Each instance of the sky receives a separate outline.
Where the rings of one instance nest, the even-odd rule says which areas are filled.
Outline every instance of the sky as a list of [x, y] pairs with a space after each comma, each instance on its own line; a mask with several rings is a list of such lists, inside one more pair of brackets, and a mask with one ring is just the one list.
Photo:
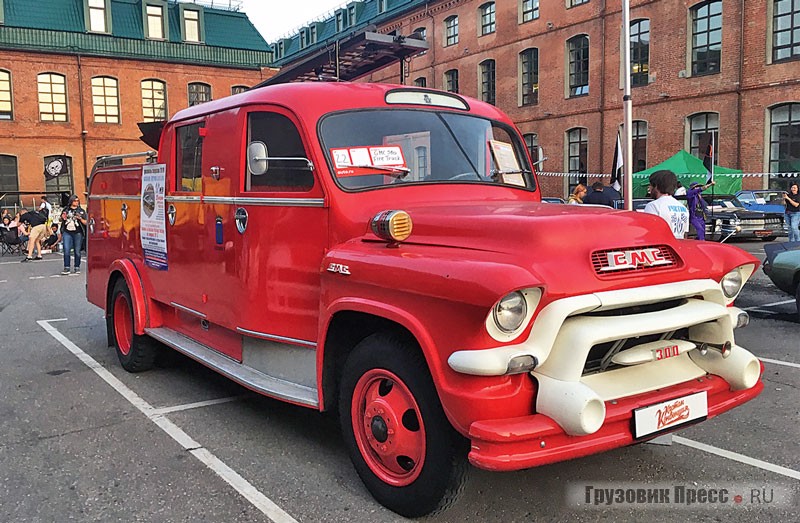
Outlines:
[[242, 9], [246, 14], [268, 43], [273, 43], [280, 37], [306, 24], [313, 19], [347, 3], [348, 0], [243, 0]]

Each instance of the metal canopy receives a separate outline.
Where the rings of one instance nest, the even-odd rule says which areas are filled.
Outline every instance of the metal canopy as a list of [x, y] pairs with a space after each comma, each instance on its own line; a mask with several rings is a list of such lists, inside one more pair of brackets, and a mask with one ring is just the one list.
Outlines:
[[345, 40], [338, 40], [303, 59], [283, 67], [278, 74], [256, 86], [257, 87], [293, 82], [312, 81], [351, 81], [377, 70], [427, 50], [428, 46], [426, 41], [412, 37], [388, 35], [367, 31]]

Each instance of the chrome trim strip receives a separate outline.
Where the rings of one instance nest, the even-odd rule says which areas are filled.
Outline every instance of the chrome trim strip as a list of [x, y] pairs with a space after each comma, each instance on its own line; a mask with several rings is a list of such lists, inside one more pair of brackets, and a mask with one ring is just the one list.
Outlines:
[[165, 199], [166, 202], [194, 202], [201, 203], [202, 197], [200, 196], [166, 196]]
[[89, 200], [98, 200], [121, 201], [140, 201], [140, 195], [134, 195], [136, 196], [128, 195], [89, 195]]
[[314, 342], [269, 334], [237, 327], [236, 330], [241, 333], [250, 336], [272, 341], [285, 342], [304, 346], [316, 349], [317, 344]]
[[203, 313], [195, 310], [185, 306], [179, 304], [175, 302], [170, 302], [170, 305], [178, 309], [188, 313], [196, 316], [202, 319], [206, 319], [208, 317]]
[[269, 206], [311, 207], [324, 207], [324, 199], [320, 198], [269, 198], [247, 197], [230, 197], [208, 196], [203, 198], [203, 201], [207, 203], [236, 205]]

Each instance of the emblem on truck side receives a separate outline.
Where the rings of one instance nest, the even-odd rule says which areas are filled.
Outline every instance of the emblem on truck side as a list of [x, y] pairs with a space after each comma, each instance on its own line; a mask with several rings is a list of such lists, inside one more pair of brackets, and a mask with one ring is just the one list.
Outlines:
[[660, 248], [645, 248], [647, 249], [616, 251], [610, 251], [606, 253], [608, 265], [600, 269], [600, 271], [610, 271], [626, 269], [634, 269], [640, 267], [649, 267], [663, 265], [669, 265], [673, 262], [665, 257]]
[[327, 269], [327, 271], [341, 274], [346, 275], [350, 275], [349, 266], [341, 264], [335, 263], [330, 263]]

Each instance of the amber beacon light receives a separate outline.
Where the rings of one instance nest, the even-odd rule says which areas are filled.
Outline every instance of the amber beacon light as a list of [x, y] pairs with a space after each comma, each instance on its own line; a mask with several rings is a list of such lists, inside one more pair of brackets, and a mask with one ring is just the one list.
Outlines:
[[411, 235], [412, 229], [412, 220], [407, 212], [400, 210], [388, 210], [377, 213], [371, 222], [371, 229], [376, 236], [387, 241], [393, 241], [397, 242], [405, 240]]

